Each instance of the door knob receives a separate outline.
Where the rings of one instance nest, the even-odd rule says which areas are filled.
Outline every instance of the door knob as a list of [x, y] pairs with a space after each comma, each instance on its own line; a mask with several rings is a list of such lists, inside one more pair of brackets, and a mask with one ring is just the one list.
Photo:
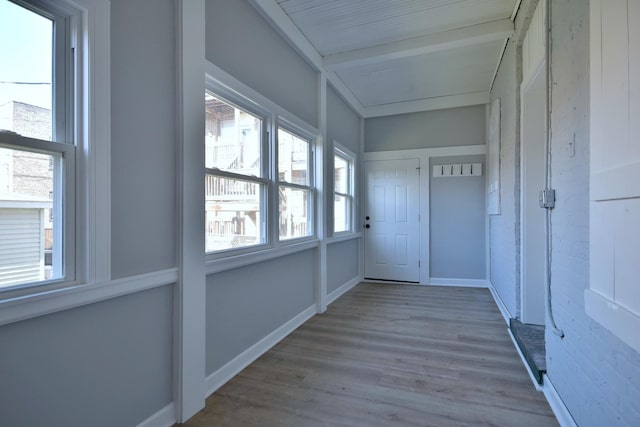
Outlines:
[[367, 229], [371, 228], [370, 227], [369, 223], [368, 225], [367, 223], [364, 227]]

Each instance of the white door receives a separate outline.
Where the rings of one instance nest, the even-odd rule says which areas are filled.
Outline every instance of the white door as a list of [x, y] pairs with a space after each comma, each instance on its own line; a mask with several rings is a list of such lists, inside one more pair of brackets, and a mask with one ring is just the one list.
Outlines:
[[395, 281], [419, 282], [419, 159], [414, 159], [397, 160], [367, 161], [365, 168], [367, 186], [365, 208], [365, 278]]
[[545, 187], [545, 162], [546, 114], [547, 108], [545, 67], [541, 66], [529, 83], [522, 87], [521, 98], [522, 102], [521, 153], [521, 181], [522, 185], [521, 202], [521, 231], [522, 235], [521, 258], [521, 293], [522, 321], [525, 323], [545, 325], [545, 301], [546, 293], [545, 270], [545, 210], [539, 207], [539, 191]]

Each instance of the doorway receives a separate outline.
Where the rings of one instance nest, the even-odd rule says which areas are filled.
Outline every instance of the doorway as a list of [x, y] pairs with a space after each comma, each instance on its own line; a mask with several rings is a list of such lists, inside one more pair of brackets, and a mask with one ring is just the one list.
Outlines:
[[545, 210], [539, 207], [539, 191], [545, 187], [545, 145], [547, 125], [546, 64], [543, 60], [539, 65], [536, 71], [528, 82], [523, 82], [521, 89], [521, 318], [523, 323], [541, 325], [545, 324], [545, 300], [546, 296], [545, 277]]
[[368, 160], [365, 165], [366, 189], [364, 232], [365, 249], [365, 278], [370, 279], [419, 283], [420, 279], [419, 203], [419, 173], [420, 163], [419, 159], [403, 159], [399, 160]]

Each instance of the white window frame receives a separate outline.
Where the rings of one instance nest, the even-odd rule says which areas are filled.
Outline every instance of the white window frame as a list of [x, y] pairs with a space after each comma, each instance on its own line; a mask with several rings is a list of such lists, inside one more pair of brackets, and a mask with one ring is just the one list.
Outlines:
[[[318, 191], [315, 173], [314, 155], [320, 135], [320, 131], [238, 80], [207, 60], [205, 66], [205, 90], [225, 101], [263, 119], [263, 129], [268, 133], [263, 138], [263, 155], [261, 160], [267, 169], [261, 177], [268, 181], [266, 200], [266, 211], [263, 219], [266, 243], [242, 248], [219, 251], [206, 254], [206, 275], [259, 262], [318, 247], [316, 195]], [[277, 164], [277, 131], [279, 127], [310, 142], [311, 153], [309, 159], [310, 189], [313, 190], [309, 211], [312, 216], [313, 235], [283, 240], [279, 239], [278, 185]]]
[[[276, 197], [275, 209], [276, 219], [274, 224], [276, 241], [281, 245], [292, 242], [297, 242], [316, 239], [317, 234], [316, 219], [316, 210], [315, 201], [316, 197], [315, 178], [315, 162], [314, 158], [315, 154], [315, 136], [298, 127], [294, 124], [281, 117], [278, 117], [273, 144], [274, 160], [274, 181], [276, 186], [274, 194]], [[309, 196], [307, 200], [307, 208], [308, 222], [311, 232], [306, 236], [287, 238], [281, 238], [279, 234], [279, 187], [295, 189], [309, 192]], [[279, 154], [278, 134], [280, 129], [308, 142], [308, 168], [307, 172], [308, 176], [308, 181], [307, 185], [298, 184], [279, 180], [278, 162]]]
[[[14, 310], [6, 310], [6, 316], [0, 316], [0, 325], [17, 317], [25, 318], [79, 304], [83, 299], [78, 293], [93, 291], [94, 286], [87, 286], [110, 280], [111, 269], [110, 132], [110, 6], [108, 1], [94, 0], [19, 0], [17, 4], [40, 11], [69, 16], [66, 20], [70, 46], [66, 53], [75, 52], [68, 64], [70, 68], [64, 72], [66, 91], [56, 91], [54, 109], [64, 108], [63, 114], [58, 113], [56, 128], [66, 136], [53, 139], [70, 141], [74, 143], [55, 143], [17, 136], [3, 137], [4, 147], [47, 153], [57, 153], [64, 158], [64, 190], [57, 188], [58, 194], [64, 191], [64, 220], [63, 228], [64, 274], [61, 279], [14, 286], [0, 292], [0, 309], [13, 306]], [[54, 162], [54, 168], [61, 172], [61, 162]], [[61, 97], [69, 97], [71, 102], [60, 103]], [[96, 299], [95, 290], [90, 297], [87, 293], [87, 299]], [[58, 214], [62, 215], [63, 206], [59, 203]], [[57, 61], [56, 70], [60, 70], [61, 61]]]
[[[333, 206], [333, 221], [332, 225], [333, 235], [336, 236], [355, 233], [355, 186], [356, 182], [355, 178], [356, 164], [356, 157], [354, 153], [338, 142], [334, 140], [333, 143], [333, 155], [332, 159], [333, 163], [333, 196], [332, 200]], [[348, 230], [338, 231], [335, 230], [335, 196], [341, 196], [347, 198], [349, 201], [349, 210], [347, 214], [348, 218]], [[347, 161], [348, 166], [347, 177], [348, 181], [347, 186], [347, 193], [341, 193], [336, 191], [335, 178], [335, 157], [337, 156]]]
[[271, 191], [270, 180], [270, 167], [269, 142], [273, 120], [269, 111], [263, 107], [247, 98], [230, 92], [222, 85], [216, 84], [213, 80], [209, 80], [206, 85], [206, 92], [231, 106], [244, 111], [262, 120], [261, 139], [261, 156], [260, 161], [261, 177], [247, 175], [225, 171], [215, 168], [205, 168], [205, 177], [209, 175], [224, 178], [249, 182], [265, 186], [261, 198], [261, 232], [264, 242], [249, 246], [206, 252], [207, 259], [215, 260], [224, 257], [249, 253], [265, 249], [270, 244], [269, 231], [269, 213], [270, 199], [269, 195]]

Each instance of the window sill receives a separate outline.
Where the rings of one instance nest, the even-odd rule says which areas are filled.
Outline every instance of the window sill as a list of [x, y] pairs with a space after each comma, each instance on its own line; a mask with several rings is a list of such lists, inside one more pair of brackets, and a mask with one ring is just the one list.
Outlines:
[[346, 241], [356, 239], [362, 237], [362, 233], [360, 232], [342, 232], [337, 234], [326, 240], [327, 245], [328, 244], [332, 244]]
[[277, 247], [273, 247], [239, 255], [231, 256], [214, 260], [207, 261], [206, 266], [206, 274], [209, 275], [232, 269], [273, 259], [304, 251], [315, 248], [319, 246], [319, 241], [314, 239], [285, 245]]
[[176, 268], [165, 270], [110, 281], [88, 284], [71, 284], [65, 287], [37, 292], [5, 299], [0, 301], [0, 325], [3, 325], [65, 310], [157, 287], [176, 283], [178, 279], [178, 272]]
[[616, 336], [636, 351], [640, 352], [640, 334], [637, 332], [640, 328], [640, 317], [636, 314], [606, 297], [588, 288], [585, 292], [585, 311], [589, 316]]

